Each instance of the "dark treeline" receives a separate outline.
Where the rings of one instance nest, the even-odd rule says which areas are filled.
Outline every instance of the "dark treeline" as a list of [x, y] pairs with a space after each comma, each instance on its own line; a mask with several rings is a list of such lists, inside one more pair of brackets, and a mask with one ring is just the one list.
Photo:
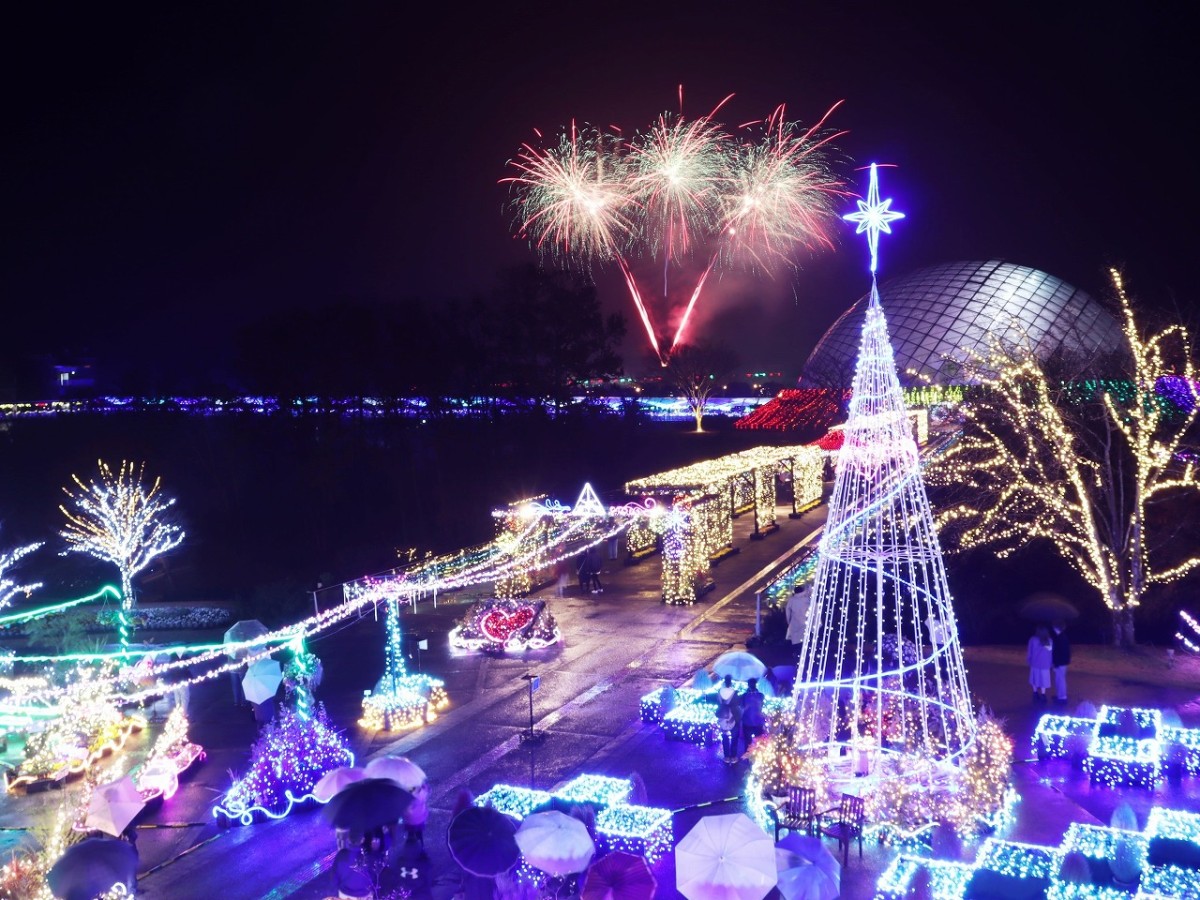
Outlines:
[[291, 308], [256, 317], [253, 312], [221, 329], [217, 338], [207, 337], [200, 325], [159, 327], [132, 351], [101, 347], [99, 353], [61, 350], [32, 359], [15, 356], [0, 361], [0, 387], [6, 400], [50, 399], [55, 393], [54, 366], [87, 364], [93, 380], [89, 392], [141, 396], [185, 395], [230, 396], [252, 394], [284, 397], [521, 396], [552, 403], [568, 396], [573, 381], [618, 374], [623, 370], [618, 348], [627, 328], [622, 315], [604, 315], [594, 285], [578, 274], [540, 269], [533, 264], [503, 272], [490, 295], [462, 300], [410, 300], [394, 303], [334, 302], [324, 305]]

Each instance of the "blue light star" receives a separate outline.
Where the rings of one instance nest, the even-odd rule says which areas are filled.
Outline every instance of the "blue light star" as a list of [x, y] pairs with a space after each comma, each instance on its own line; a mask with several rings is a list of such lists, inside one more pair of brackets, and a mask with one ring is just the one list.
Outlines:
[[856, 234], [866, 232], [871, 256], [870, 270], [872, 274], [876, 273], [879, 234], [882, 232], [891, 233], [891, 222], [904, 217], [903, 213], [891, 210], [891, 198], [880, 202], [878, 185], [876, 163], [870, 165], [870, 183], [866, 201], [857, 200], [858, 212], [843, 215], [844, 220], [858, 223]]

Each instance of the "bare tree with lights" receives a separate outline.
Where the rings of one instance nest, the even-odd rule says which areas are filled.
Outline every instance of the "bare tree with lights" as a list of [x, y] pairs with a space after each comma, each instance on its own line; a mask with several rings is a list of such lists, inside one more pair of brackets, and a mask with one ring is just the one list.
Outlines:
[[1144, 333], [1138, 326], [1119, 271], [1110, 272], [1123, 317], [1127, 370], [1125, 379], [1088, 382], [1098, 403], [1065, 393], [1031, 350], [994, 345], [970, 363], [982, 386], [978, 399], [967, 405], [964, 436], [932, 464], [928, 473], [931, 484], [951, 486], [953, 500], [938, 514], [944, 537], [959, 549], [990, 547], [1001, 558], [1037, 542], [1046, 541], [1083, 576], [1111, 611], [1113, 643], [1126, 647], [1135, 643], [1134, 613], [1152, 586], [1176, 580], [1200, 565], [1194, 541], [1179, 536], [1180, 518], [1169, 511], [1200, 494], [1195, 462], [1183, 443], [1193, 433], [1198, 410], [1196, 372], [1187, 329], [1175, 324], [1155, 333]]
[[132, 581], [153, 559], [179, 546], [185, 535], [180, 527], [169, 520], [168, 511], [175, 501], [161, 496], [159, 478], [147, 489], [143, 482], [145, 465], [123, 461], [117, 474], [101, 459], [99, 479], [86, 483], [72, 474], [75, 489], [68, 485], [63, 489], [71, 503], [60, 507], [68, 522], [60, 533], [69, 546], [65, 552], [81, 552], [118, 567], [121, 581], [122, 607], [126, 611], [134, 606]]
[[666, 376], [672, 385], [684, 396], [695, 419], [696, 432], [703, 432], [702, 421], [709, 398], [720, 383], [738, 363], [735, 352], [723, 345], [705, 342], [681, 346], [672, 353], [667, 364]]
[[38, 542], [11, 549], [0, 554], [0, 609], [7, 607], [18, 594], [23, 594], [27, 597], [35, 590], [41, 587], [41, 583], [36, 583], [20, 585], [15, 582], [9, 573], [22, 558], [41, 547], [42, 543]]

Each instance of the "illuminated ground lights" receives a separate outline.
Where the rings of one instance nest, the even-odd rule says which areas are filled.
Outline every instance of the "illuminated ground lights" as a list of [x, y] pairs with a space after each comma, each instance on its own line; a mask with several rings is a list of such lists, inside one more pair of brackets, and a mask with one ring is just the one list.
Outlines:
[[[639, 713], [642, 722], [658, 724], [669, 738], [703, 746], [718, 743], [720, 739], [716, 721], [716, 686], [707, 691], [688, 687], [670, 688], [661, 686], [640, 698]], [[790, 698], [768, 697], [764, 699], [764, 713], [769, 715], [780, 712], [790, 705]], [[740, 693], [745, 691], [747, 683], [735, 680], [735, 685]]]
[[[994, 839], [985, 840], [973, 863], [934, 859], [903, 853], [894, 858], [876, 884], [875, 900], [903, 900], [915, 886], [919, 873], [928, 878], [929, 896], [938, 900], [969, 900], [975, 898], [1045, 897], [1049, 900], [1189, 900], [1200, 897], [1200, 813], [1155, 807], [1150, 810], [1145, 828], [1140, 832], [1073, 822], [1056, 848]], [[1084, 857], [1083, 867], [1071, 866], [1067, 861], [1076, 855]]]
[[1032, 737], [1033, 748], [1040, 758], [1066, 758], [1083, 767], [1093, 781], [1111, 786], [1124, 785], [1151, 787], [1165, 775], [1200, 774], [1200, 730], [1165, 724], [1160, 709], [1130, 708], [1104, 705], [1094, 719], [1051, 714], [1042, 716]]
[[644, 856], [651, 865], [671, 850], [674, 845], [673, 814], [670, 809], [644, 806], [628, 803], [633, 790], [633, 783], [628, 779], [590, 774], [582, 774], [553, 791], [543, 791], [502, 784], [495, 786], [475, 799], [476, 806], [490, 806], [518, 821], [555, 800], [595, 808], [596, 841], [602, 851], [619, 850]]

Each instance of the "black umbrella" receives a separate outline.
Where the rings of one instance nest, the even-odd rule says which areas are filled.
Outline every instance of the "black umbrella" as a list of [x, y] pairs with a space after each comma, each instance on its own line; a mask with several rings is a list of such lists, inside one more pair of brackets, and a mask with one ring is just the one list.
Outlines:
[[135, 882], [139, 857], [136, 848], [128, 841], [107, 837], [89, 837], [69, 847], [47, 874], [47, 882], [54, 896], [63, 900], [90, 900], [109, 891], [118, 883], [131, 889]]
[[1073, 620], [1078, 617], [1079, 613], [1078, 609], [1068, 601], [1055, 594], [1043, 592], [1032, 595], [1023, 602], [1019, 611], [1021, 617], [1035, 622], [1050, 623], [1060, 620], [1066, 621]]
[[377, 778], [367, 778], [349, 784], [333, 796], [323, 811], [328, 820], [334, 827], [360, 833], [398, 822], [413, 801], [413, 795], [389, 779]]
[[483, 877], [493, 877], [506, 871], [518, 861], [521, 854], [515, 838], [517, 825], [511, 818], [491, 807], [469, 807], [461, 812], [451, 821], [447, 834], [447, 841], [451, 855], [462, 868], [471, 874]]

